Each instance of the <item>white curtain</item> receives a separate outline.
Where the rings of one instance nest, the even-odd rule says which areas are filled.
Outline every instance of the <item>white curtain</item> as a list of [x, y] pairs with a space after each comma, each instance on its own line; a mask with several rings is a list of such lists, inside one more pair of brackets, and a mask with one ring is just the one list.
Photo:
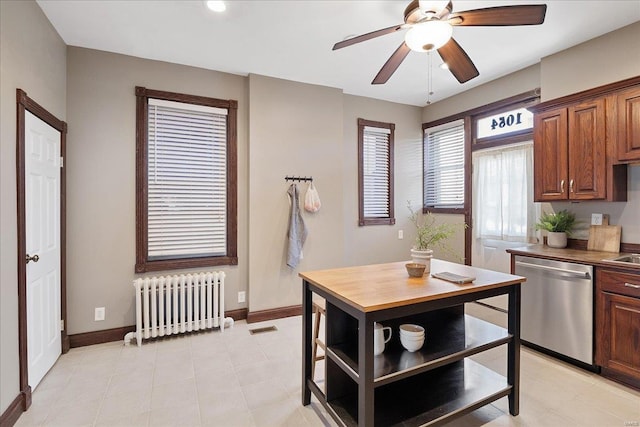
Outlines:
[[535, 241], [536, 208], [533, 202], [533, 147], [531, 143], [527, 143], [505, 148], [493, 149], [481, 151], [474, 153], [474, 175], [473, 210], [475, 221], [474, 226], [476, 238], [482, 238], [521, 242]]

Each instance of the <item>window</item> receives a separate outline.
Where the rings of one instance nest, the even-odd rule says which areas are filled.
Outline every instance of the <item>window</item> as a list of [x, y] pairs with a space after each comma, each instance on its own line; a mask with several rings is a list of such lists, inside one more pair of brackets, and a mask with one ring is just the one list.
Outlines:
[[478, 151], [474, 153], [474, 210], [475, 222], [474, 227], [476, 238], [484, 238], [520, 242], [527, 242], [535, 236], [536, 207], [533, 202], [533, 144], [529, 143], [501, 147], [496, 149]]
[[231, 264], [237, 264], [237, 214], [236, 131], [237, 101], [224, 100], [152, 90], [137, 87], [136, 140], [137, 157], [136, 210], [136, 272], [163, 270]]
[[359, 191], [359, 225], [395, 224], [393, 192], [393, 146], [395, 125], [391, 123], [385, 123], [358, 119], [358, 167], [359, 173], [358, 177]]
[[458, 209], [463, 211], [465, 203], [465, 144], [464, 121], [459, 120], [430, 128], [424, 129], [424, 208], [429, 209], [446, 209], [454, 211]]

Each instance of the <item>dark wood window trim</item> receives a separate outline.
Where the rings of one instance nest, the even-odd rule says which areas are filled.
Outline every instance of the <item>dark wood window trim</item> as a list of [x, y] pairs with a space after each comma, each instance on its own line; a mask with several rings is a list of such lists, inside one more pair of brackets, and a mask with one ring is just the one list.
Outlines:
[[467, 189], [467, 181], [470, 177], [470, 167], [468, 167], [471, 161], [471, 153], [469, 149], [470, 145], [470, 117], [463, 113], [450, 116], [427, 123], [423, 123], [422, 127], [423, 147], [423, 168], [426, 168], [425, 163], [426, 159], [425, 155], [426, 151], [425, 130], [434, 127], [460, 120], [464, 120], [464, 139], [465, 155], [464, 153], [465, 168], [464, 172], [465, 178], [465, 187], [464, 192], [465, 202], [463, 208], [449, 208], [427, 207], [423, 200], [423, 213], [459, 214], [464, 214], [467, 210], [467, 201], [470, 191], [470, 187]]
[[423, 138], [425, 129], [462, 119], [464, 119], [465, 135], [465, 201], [463, 209], [443, 209], [422, 207], [424, 213], [430, 212], [442, 214], [459, 214], [464, 215], [464, 221], [468, 226], [465, 230], [465, 264], [471, 265], [472, 261], [471, 254], [471, 245], [473, 233], [472, 225], [472, 149], [488, 148], [492, 146], [504, 145], [517, 142], [517, 138], [532, 139], [532, 132], [530, 136], [518, 135], [511, 135], [490, 141], [484, 141], [484, 146], [473, 148], [473, 138], [476, 119], [493, 114], [502, 110], [507, 110], [520, 105], [530, 107], [539, 103], [540, 89], [535, 89], [505, 99], [429, 122], [422, 124]]
[[[394, 215], [394, 136], [395, 124], [375, 121], [358, 118], [358, 188], [359, 210], [359, 226], [374, 225], [394, 225], [396, 221]], [[389, 162], [389, 189], [389, 218], [373, 218], [364, 216], [364, 161], [363, 157], [364, 141], [364, 126], [381, 128], [390, 130], [389, 139], [389, 152], [388, 156]]]
[[[222, 100], [213, 98], [147, 89], [143, 87], [136, 87], [135, 91], [136, 97], [136, 256], [135, 273], [143, 272], [226, 265], [237, 265], [238, 261], [237, 256], [237, 100]], [[226, 230], [227, 249], [226, 256], [171, 259], [161, 260], [148, 260], [147, 255], [148, 251], [147, 240], [148, 236], [147, 223], [148, 184], [147, 177], [147, 136], [148, 98], [152, 98], [227, 109], [227, 219]]]

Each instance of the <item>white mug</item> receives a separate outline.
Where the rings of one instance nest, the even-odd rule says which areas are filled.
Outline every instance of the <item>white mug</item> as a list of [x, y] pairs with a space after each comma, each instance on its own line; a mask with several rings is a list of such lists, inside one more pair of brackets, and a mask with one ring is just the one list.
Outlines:
[[[374, 322], [374, 355], [376, 356], [382, 354], [385, 348], [385, 344], [391, 339], [392, 331], [391, 327], [384, 327], [380, 324]], [[385, 339], [384, 333], [385, 329], [389, 331], [389, 336]]]

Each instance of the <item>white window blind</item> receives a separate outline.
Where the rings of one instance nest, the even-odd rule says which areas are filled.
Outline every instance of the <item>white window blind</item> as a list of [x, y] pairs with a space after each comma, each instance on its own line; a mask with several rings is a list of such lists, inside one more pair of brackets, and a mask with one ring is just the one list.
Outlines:
[[390, 142], [389, 137], [391, 133], [390, 129], [365, 126], [363, 134], [363, 205], [365, 218], [390, 218]]
[[148, 108], [148, 258], [153, 259], [226, 255], [227, 196], [227, 110], [223, 109], [149, 98]]
[[445, 208], [463, 208], [465, 200], [464, 195], [465, 182], [464, 177], [465, 166], [464, 145], [464, 122], [460, 120], [424, 130], [425, 131], [424, 140], [425, 152], [424, 169], [424, 199], [426, 207]]

